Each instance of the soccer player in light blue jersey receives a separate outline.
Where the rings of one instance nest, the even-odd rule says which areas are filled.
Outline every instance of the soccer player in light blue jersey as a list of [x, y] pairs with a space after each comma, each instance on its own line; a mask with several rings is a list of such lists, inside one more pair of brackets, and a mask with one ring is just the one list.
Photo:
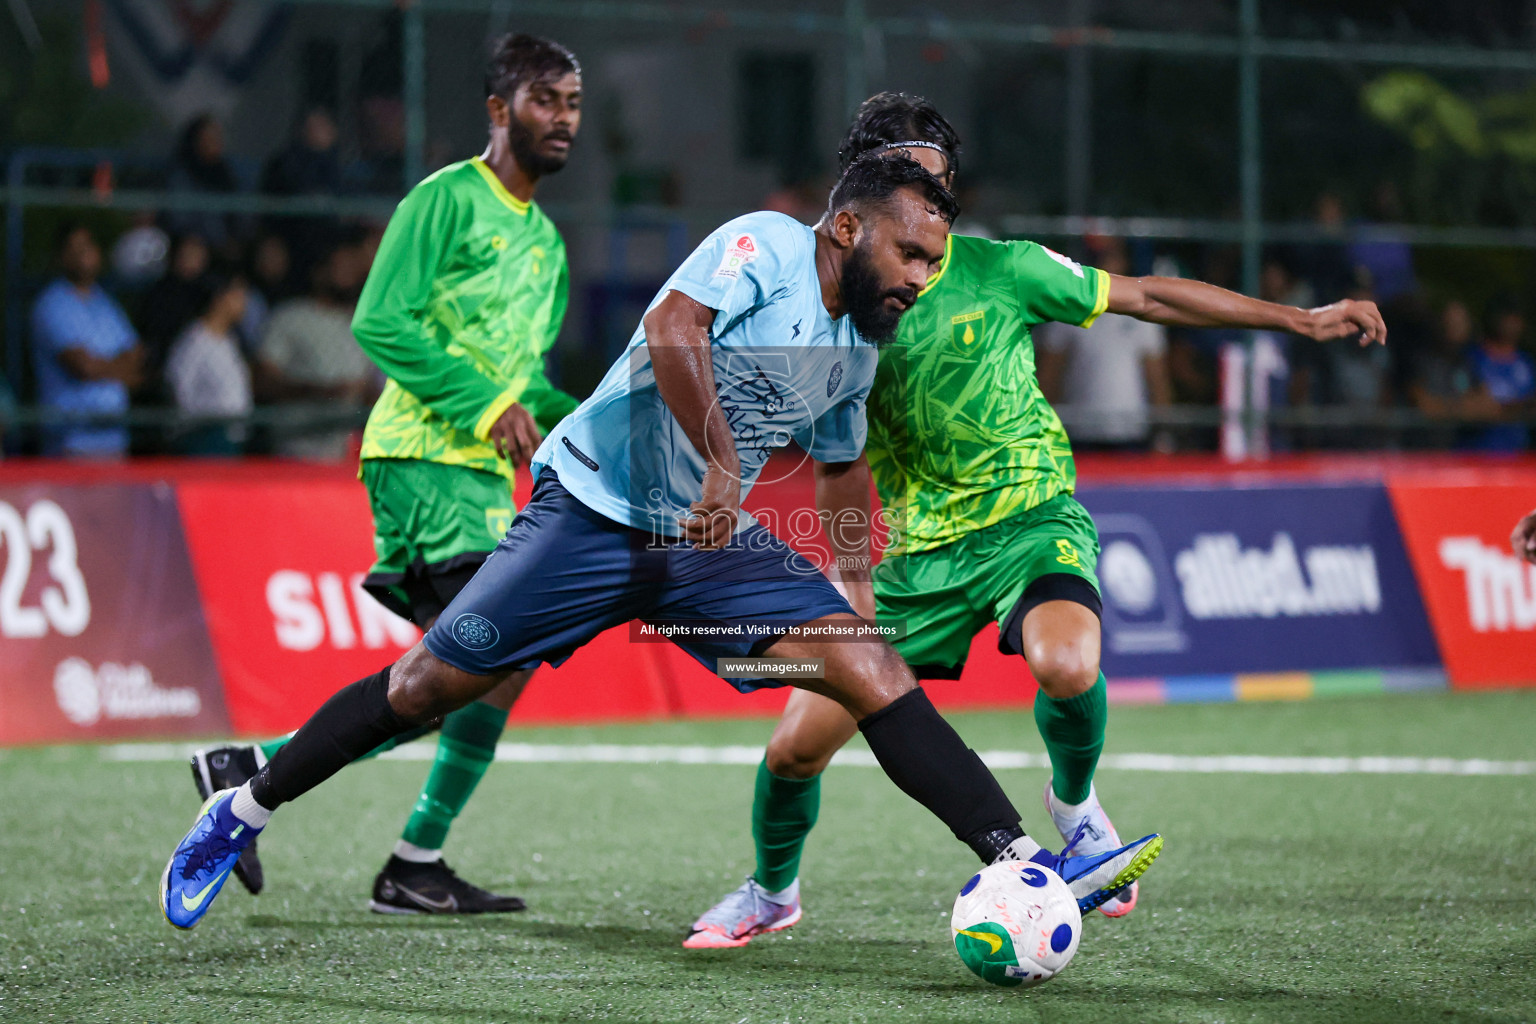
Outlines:
[[[897, 323], [941, 261], [957, 205], [940, 182], [910, 158], [873, 156], [852, 163], [832, 193], [828, 213], [813, 230], [771, 213], [742, 217], [711, 235], [674, 275], [648, 310], [628, 350], [594, 394], [550, 433], [534, 458], [536, 489], [500, 545], [413, 650], [389, 668], [339, 690], [253, 778], [238, 789], [216, 793], [173, 853], [162, 878], [161, 905], [171, 924], [190, 929], [205, 915], [239, 853], [282, 803], [295, 799], [391, 737], [487, 694], [512, 672], [560, 662], [603, 630], [635, 619], [650, 624], [742, 691], [779, 684], [771, 668], [719, 664], [747, 659], [817, 659], [825, 675], [792, 683], [836, 700], [852, 715], [882, 767], [897, 785], [939, 818], [985, 862], [1024, 858], [1057, 870], [1087, 910], [1146, 871], [1163, 844], [1156, 834], [1095, 857], [1057, 856], [1024, 834], [1016, 811], [986, 767], [939, 715], [898, 653], [878, 639], [818, 568], [740, 510], [770, 451], [796, 440], [818, 461], [818, 501], [844, 508], [830, 497], [855, 484], [823, 464], [849, 465], [861, 452], [876, 345], [893, 337]], [[828, 633], [861, 631], [853, 642], [832, 642]]]

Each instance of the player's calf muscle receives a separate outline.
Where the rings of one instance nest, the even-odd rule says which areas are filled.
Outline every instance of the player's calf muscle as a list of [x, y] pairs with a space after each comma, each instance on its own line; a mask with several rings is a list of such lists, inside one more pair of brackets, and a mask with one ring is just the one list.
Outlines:
[[475, 675], [455, 668], [431, 654], [419, 643], [397, 662], [391, 671], [388, 694], [389, 704], [396, 714], [411, 724], [420, 724], [450, 713], [491, 692], [510, 673], [502, 672], [492, 675]]

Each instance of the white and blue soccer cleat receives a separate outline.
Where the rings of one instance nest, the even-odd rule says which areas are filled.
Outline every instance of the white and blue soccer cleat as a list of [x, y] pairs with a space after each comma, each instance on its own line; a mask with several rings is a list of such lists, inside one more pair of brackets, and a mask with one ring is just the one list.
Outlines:
[[202, 918], [223, 886], [240, 855], [261, 831], [244, 822], [234, 815], [231, 806], [235, 789], [226, 789], [213, 794], [203, 805], [196, 822], [179, 844], [170, 859], [162, 876], [160, 890], [161, 909], [169, 923], [181, 929], [192, 929]]
[[[1118, 895], [1145, 873], [1161, 852], [1165, 840], [1158, 834], [1147, 835], [1127, 845], [1103, 853], [1076, 855], [1072, 852], [1084, 837], [1082, 828], [1060, 855], [1042, 849], [1028, 859], [1052, 869], [1067, 883], [1077, 901], [1081, 912], [1085, 915]], [[1009, 859], [1006, 851], [998, 860]]]
[[[1061, 804], [1056, 797], [1049, 779], [1044, 788], [1044, 804], [1065, 844], [1073, 844], [1079, 853], [1087, 855], [1110, 852], [1121, 847], [1123, 843], [1108, 816], [1100, 805], [1095, 788], [1091, 786], [1086, 800], [1075, 807]], [[1131, 912], [1137, 904], [1139, 893], [1139, 883], [1133, 882], [1098, 907], [1099, 912], [1110, 917], [1121, 917]]]

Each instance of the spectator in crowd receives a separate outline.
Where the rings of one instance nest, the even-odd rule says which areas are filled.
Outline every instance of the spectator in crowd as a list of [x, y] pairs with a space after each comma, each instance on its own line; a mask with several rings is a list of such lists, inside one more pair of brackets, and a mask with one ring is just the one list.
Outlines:
[[[257, 354], [255, 370], [256, 394], [265, 403], [332, 402], [358, 406], [377, 394], [375, 367], [352, 336], [351, 317], [366, 274], [356, 245], [336, 245], [314, 270], [311, 294], [282, 303], [272, 315]], [[306, 459], [341, 460], [350, 454], [351, 429], [330, 430], [315, 434], [278, 435], [275, 447], [279, 454]]]
[[102, 268], [102, 251], [89, 227], [71, 223], [60, 234], [57, 254], [61, 275], [39, 295], [32, 312], [32, 338], [39, 405], [47, 412], [66, 419], [44, 430], [44, 454], [110, 458], [125, 456], [129, 442], [126, 426], [72, 422], [67, 419], [122, 415], [129, 410], [129, 391], [141, 382], [145, 353], [123, 309], [96, 283]]
[[[1487, 310], [1482, 338], [1469, 354], [1468, 367], [1473, 386], [1482, 389], [1497, 404], [1502, 416], [1528, 416], [1536, 407], [1536, 367], [1529, 356], [1521, 350], [1526, 325], [1523, 312], [1512, 299], [1502, 297], [1494, 300]], [[1529, 431], [1523, 423], [1502, 423], [1483, 428], [1473, 439], [1471, 447], [1493, 451], [1522, 451], [1529, 446]]]
[[[223, 194], [239, 192], [239, 182], [225, 153], [223, 127], [212, 114], [202, 114], [190, 121], [182, 132], [168, 184], [172, 190]], [[236, 216], [210, 212], [178, 211], [166, 218], [172, 230], [176, 234], [197, 233], [216, 251], [223, 251], [239, 239], [241, 219]]]
[[[1150, 431], [1150, 409], [1168, 406], [1172, 397], [1167, 364], [1167, 328], [1133, 318], [1105, 313], [1086, 329], [1060, 324], [1047, 324], [1035, 329], [1038, 379], [1047, 398], [1058, 407], [1075, 447], [1104, 449], [1146, 448]], [[1130, 269], [1124, 241], [1117, 237], [1090, 240], [1090, 260], [1110, 274], [1127, 275]]]
[[[1383, 310], [1390, 309], [1417, 291], [1411, 246], [1403, 237], [1378, 231], [1371, 238], [1354, 240], [1348, 247], [1347, 256], [1356, 273], [1367, 282]], [[1375, 223], [1385, 225], [1401, 224], [1403, 216], [1400, 197], [1395, 183], [1387, 178], [1378, 183], [1373, 197], [1372, 212]]]
[[[337, 150], [338, 130], [331, 113], [322, 106], [308, 108], [300, 120], [289, 144], [270, 159], [262, 176], [262, 190], [270, 194], [286, 196], [320, 196], [338, 194], [341, 186], [341, 168]], [[266, 227], [269, 232], [280, 235], [287, 243], [294, 276], [299, 281], [307, 281], [315, 260], [322, 256], [337, 229], [336, 217], [329, 216], [286, 216], [272, 218]]]
[[[233, 417], [249, 415], [253, 407], [251, 376], [235, 332], [244, 312], [247, 288], [244, 278], [213, 272], [203, 278], [198, 316], [175, 341], [166, 364], [166, 378], [177, 410], [187, 417]], [[248, 431], [244, 423], [195, 425], [181, 435], [177, 447], [185, 454], [216, 456], [240, 454]]]
[[161, 376], [170, 347], [196, 315], [205, 297], [202, 279], [209, 269], [212, 257], [208, 244], [202, 236], [194, 233], [176, 237], [171, 246], [167, 273], [144, 293], [140, 304], [138, 321], [145, 347], [149, 400], [158, 400], [161, 396]]
[[[1413, 373], [1405, 392], [1414, 409], [1433, 419], [1468, 420], [1494, 420], [1501, 414], [1500, 406], [1484, 388], [1473, 386], [1468, 359], [1475, 335], [1475, 323], [1469, 308], [1458, 299], [1444, 305], [1431, 343], [1414, 358]], [[1428, 447], [1452, 448], [1464, 432], [1453, 425], [1431, 428], [1415, 441]]]
[[239, 329], [243, 349], [252, 359], [264, 335], [272, 308], [290, 295], [291, 261], [288, 245], [282, 236], [275, 234], [264, 234], [252, 246], [247, 266], [248, 282], [248, 294], [246, 312]]
[[1346, 297], [1358, 286], [1346, 245], [1346, 213], [1343, 201], [1337, 193], [1326, 190], [1317, 197], [1314, 208], [1314, 223], [1323, 235], [1319, 240], [1297, 246], [1288, 260], [1310, 292], [1303, 304], [1308, 307], [1328, 304]]

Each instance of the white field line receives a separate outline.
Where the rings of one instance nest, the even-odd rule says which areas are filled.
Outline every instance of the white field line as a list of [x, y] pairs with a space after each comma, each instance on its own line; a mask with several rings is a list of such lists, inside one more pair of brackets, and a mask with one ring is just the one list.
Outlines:
[[[1100, 762], [1100, 768], [1125, 771], [1216, 774], [1320, 774], [1324, 775], [1385, 774], [1468, 776], [1536, 776], [1536, 761], [1402, 757], [1296, 757], [1245, 755], [1196, 756], [1132, 753], [1105, 755]], [[531, 764], [672, 764], [718, 766], [756, 766], [764, 756], [762, 747], [741, 745], [714, 746], [688, 745], [553, 744], [499, 743], [497, 761]], [[120, 762], [184, 761], [194, 747], [186, 744], [121, 744], [98, 747], [101, 760]], [[993, 769], [1030, 769], [1051, 767], [1046, 754], [1020, 751], [983, 751], [980, 758]], [[391, 760], [426, 761], [435, 758], [436, 743], [412, 743], [382, 755]], [[877, 767], [869, 751], [844, 751], [835, 756], [832, 764], [855, 767]]]

